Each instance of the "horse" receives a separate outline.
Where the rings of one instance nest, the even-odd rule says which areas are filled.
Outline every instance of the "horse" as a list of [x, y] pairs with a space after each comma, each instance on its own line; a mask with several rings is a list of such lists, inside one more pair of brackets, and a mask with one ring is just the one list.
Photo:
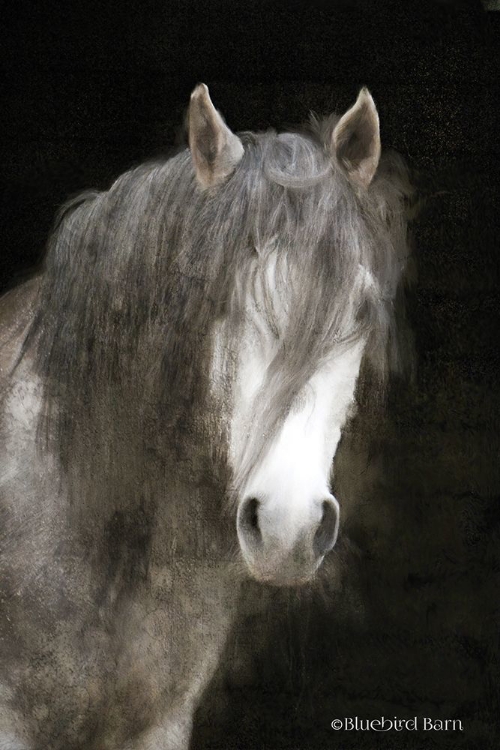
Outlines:
[[308, 125], [290, 132], [233, 133], [214, 106], [207, 87], [200, 83], [192, 93], [187, 116], [188, 145], [169, 158], [141, 165], [120, 176], [107, 191], [88, 192], [70, 201], [59, 213], [48, 246], [43, 271], [5, 295], [0, 304], [0, 521], [0, 750], [183, 750], [189, 746], [194, 711], [217, 666], [237, 611], [242, 581], [254, 579], [269, 586], [298, 587], [317, 579], [323, 560], [336, 545], [341, 507], [332, 492], [332, 465], [343, 427], [356, 408], [356, 385], [362, 364], [367, 362], [381, 387], [398, 361], [398, 300], [409, 252], [405, 208], [411, 191], [405, 162], [394, 152], [381, 150], [378, 110], [366, 87], [343, 116], [312, 117]]

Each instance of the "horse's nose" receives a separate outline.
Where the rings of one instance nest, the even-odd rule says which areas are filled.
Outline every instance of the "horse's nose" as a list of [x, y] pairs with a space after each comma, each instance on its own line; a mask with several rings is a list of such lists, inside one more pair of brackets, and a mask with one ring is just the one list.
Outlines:
[[271, 504], [253, 496], [244, 499], [239, 508], [237, 519], [237, 530], [243, 556], [252, 574], [258, 579], [282, 585], [290, 585], [304, 582], [311, 578], [325, 556], [334, 546], [337, 538], [339, 522], [339, 508], [337, 500], [331, 496], [311, 504], [305, 513], [293, 516], [287, 512], [287, 508], [269, 508]]

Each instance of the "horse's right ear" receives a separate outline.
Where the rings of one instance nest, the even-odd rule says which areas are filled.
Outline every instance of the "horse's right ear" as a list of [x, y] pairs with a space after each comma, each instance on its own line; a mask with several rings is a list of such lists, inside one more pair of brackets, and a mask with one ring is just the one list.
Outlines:
[[208, 88], [205, 84], [199, 84], [192, 92], [188, 115], [189, 144], [198, 182], [204, 188], [215, 186], [225, 181], [234, 170], [243, 155], [244, 149], [240, 140], [226, 125], [210, 99]]

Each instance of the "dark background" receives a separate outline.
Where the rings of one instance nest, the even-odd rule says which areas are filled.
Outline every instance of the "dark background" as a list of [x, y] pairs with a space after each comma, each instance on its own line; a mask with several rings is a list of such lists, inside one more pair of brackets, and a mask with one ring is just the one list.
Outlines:
[[[500, 507], [498, 349], [496, 333], [500, 324], [498, 242], [498, 122], [496, 118], [500, 13], [486, 13], [479, 2], [349, 0], [324, 2], [184, 0], [59, 3], [22, 1], [4, 7], [1, 202], [0, 286], [7, 289], [39, 263], [55, 211], [68, 196], [87, 187], [105, 187], [124, 169], [167, 150], [182, 140], [182, 122], [191, 89], [204, 80], [233, 130], [281, 127], [304, 120], [311, 109], [321, 113], [348, 108], [362, 84], [370, 87], [380, 113], [383, 143], [399, 149], [418, 173], [418, 187], [427, 202], [414, 227], [417, 276], [408, 296], [408, 316], [415, 335], [417, 366], [414, 382], [394, 381], [384, 411], [370, 405], [369, 391], [360, 395], [364, 406], [344, 437], [337, 460], [335, 489], [346, 509], [339, 552], [334, 553], [318, 592], [270, 592], [249, 584], [245, 594], [246, 608], [229, 644], [225, 661], [197, 714], [192, 748], [250, 749], [307, 748], [498, 748], [499, 692]], [[334, 733], [329, 724], [335, 717], [381, 717], [460, 718], [464, 732]]]

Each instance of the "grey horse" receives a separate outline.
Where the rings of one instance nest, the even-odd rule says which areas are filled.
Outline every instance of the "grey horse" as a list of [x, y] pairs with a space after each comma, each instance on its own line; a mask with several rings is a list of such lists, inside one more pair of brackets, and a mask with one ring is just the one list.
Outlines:
[[405, 204], [410, 192], [406, 168], [396, 153], [381, 153], [378, 113], [369, 91], [362, 89], [355, 104], [342, 116], [314, 119], [299, 132], [232, 133], [212, 103], [203, 83], [192, 94], [188, 118], [189, 146], [165, 161], [145, 164], [124, 174], [105, 192], [89, 192], [68, 203], [59, 215], [49, 243], [43, 272], [0, 300], [0, 750], [180, 750], [188, 748], [194, 709], [217, 665], [237, 609], [240, 584], [249, 576], [272, 585], [297, 586], [312, 581], [337, 538], [341, 505], [331, 492], [332, 461], [345, 423], [354, 408], [356, 383], [362, 362], [367, 361], [381, 384], [397, 358], [397, 295], [408, 254]]

